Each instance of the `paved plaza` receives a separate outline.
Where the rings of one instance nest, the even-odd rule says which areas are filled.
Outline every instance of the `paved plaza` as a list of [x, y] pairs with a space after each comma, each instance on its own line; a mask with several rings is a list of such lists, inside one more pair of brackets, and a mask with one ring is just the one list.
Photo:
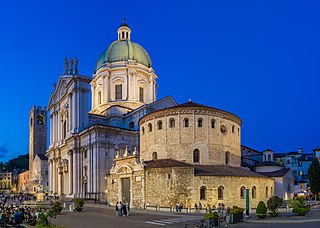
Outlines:
[[[102, 205], [85, 205], [85, 212], [77, 212], [77, 213], [64, 210], [57, 218], [52, 218], [50, 221], [57, 225], [64, 225], [71, 228], [82, 228], [93, 227], [97, 228], [102, 227], [106, 228], [117, 227], [143, 228], [158, 227], [180, 227], [182, 228], [187, 227], [192, 228], [194, 224], [199, 222], [203, 218], [203, 214], [189, 213], [161, 212], [163, 211], [135, 210], [131, 210], [130, 216], [124, 217], [117, 217], [114, 208]], [[230, 227], [239, 228], [308, 228], [320, 228], [320, 212], [310, 212], [309, 216], [301, 217], [294, 216], [290, 217], [284, 216], [274, 219], [267, 218], [266, 220], [259, 220], [254, 217], [247, 219], [243, 222], [236, 224], [231, 224]], [[223, 223], [220, 227], [225, 227]]]

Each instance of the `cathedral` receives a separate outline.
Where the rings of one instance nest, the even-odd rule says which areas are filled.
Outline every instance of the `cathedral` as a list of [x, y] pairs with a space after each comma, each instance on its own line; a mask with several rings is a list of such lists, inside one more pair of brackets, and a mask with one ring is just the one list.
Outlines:
[[[274, 180], [261, 174], [255, 173], [241, 167], [241, 119], [233, 113], [189, 101], [183, 104], [177, 104], [171, 96], [156, 100], [157, 76], [152, 67], [151, 59], [146, 50], [139, 44], [131, 41], [131, 30], [124, 20], [117, 31], [117, 40], [111, 43], [98, 58], [92, 78], [78, 74], [78, 59], [65, 59], [65, 69], [51, 95], [48, 106], [50, 142], [47, 152], [49, 167], [49, 194], [73, 198], [77, 197], [101, 200], [113, 205], [118, 201], [125, 201], [135, 208], [144, 208], [151, 206], [172, 207], [178, 202], [189, 208], [196, 204], [216, 206], [220, 203], [230, 206], [236, 205], [244, 208], [247, 200], [252, 208], [261, 200], [265, 201], [273, 195]], [[91, 90], [91, 106], [89, 111], [89, 94]]]

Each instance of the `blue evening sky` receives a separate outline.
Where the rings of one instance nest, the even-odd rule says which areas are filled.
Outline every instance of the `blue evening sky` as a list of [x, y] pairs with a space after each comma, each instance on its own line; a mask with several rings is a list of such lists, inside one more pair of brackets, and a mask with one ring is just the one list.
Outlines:
[[189, 97], [195, 102], [215, 107], [235, 113], [243, 120], [242, 131], [242, 144], [260, 150], [270, 148], [277, 152], [293, 151], [300, 147], [309, 152], [320, 144], [320, 101], [319, 97], [320, 67], [320, 5], [318, 1], [244, 1], [232, 0], [180, 1], [170, 0], [152, 1], [126, 0], [116, 1], [56, 0], [52, 1], [42, 0], [12, 0], [0, 2], [0, 70], [2, 87], [0, 91], [1, 102], [0, 121], [0, 160], [5, 161], [20, 154], [28, 154], [28, 120], [29, 110], [32, 105], [47, 105], [54, 85], [63, 71], [63, 58], [78, 56], [80, 74], [92, 76], [96, 60], [103, 50], [117, 38], [116, 31], [124, 15], [132, 30], [131, 39], [144, 47], [150, 55], [158, 78], [158, 99], [171, 94], [179, 104], [188, 101]]

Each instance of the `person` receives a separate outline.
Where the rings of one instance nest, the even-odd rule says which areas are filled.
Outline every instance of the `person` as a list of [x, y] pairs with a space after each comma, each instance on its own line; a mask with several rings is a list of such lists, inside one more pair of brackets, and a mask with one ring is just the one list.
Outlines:
[[195, 202], [195, 212], [199, 212], [198, 207], [198, 206]]
[[176, 206], [176, 212], [179, 212], [179, 203], [177, 203]]
[[118, 202], [116, 202], [116, 217], [118, 214]]
[[118, 204], [118, 216], [122, 216], [122, 203], [121, 200]]
[[127, 216], [127, 213], [126, 200], [122, 206], [123, 214], [123, 216]]
[[21, 212], [17, 210], [19, 209], [17, 208], [16, 208], [13, 215], [13, 219], [16, 226], [16, 227], [20, 227], [20, 226], [23, 222], [23, 216]]
[[199, 210], [203, 209], [202, 208], [202, 204], [200, 202], [199, 204]]
[[229, 227], [231, 215], [231, 211], [230, 207], [227, 207], [226, 211], [225, 222], [226, 222], [225, 227]]

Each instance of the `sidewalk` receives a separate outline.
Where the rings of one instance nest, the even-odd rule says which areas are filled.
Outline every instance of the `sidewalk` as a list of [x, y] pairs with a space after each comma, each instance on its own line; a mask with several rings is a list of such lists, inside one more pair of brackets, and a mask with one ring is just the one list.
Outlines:
[[294, 214], [291, 212], [281, 212], [278, 216], [274, 217], [272, 217], [268, 214], [264, 219], [259, 219], [255, 214], [251, 214], [250, 217], [244, 219], [244, 222], [251, 223], [279, 223], [301, 223], [316, 222], [320, 222], [320, 212], [318, 211], [310, 211], [304, 216], [298, 216]]
[[[204, 213], [186, 212], [162, 211], [157, 210], [153, 210], [135, 209], [133, 208], [129, 211], [132, 212], [144, 214], [152, 214], [170, 216], [187, 216], [189, 215], [194, 216], [198, 216], [199, 218], [203, 218]], [[84, 208], [85, 211], [85, 207], [91, 207], [102, 208], [106, 208], [111, 210], [115, 210], [115, 207], [104, 204], [85, 203]], [[66, 209], [67, 211], [67, 208]]]

